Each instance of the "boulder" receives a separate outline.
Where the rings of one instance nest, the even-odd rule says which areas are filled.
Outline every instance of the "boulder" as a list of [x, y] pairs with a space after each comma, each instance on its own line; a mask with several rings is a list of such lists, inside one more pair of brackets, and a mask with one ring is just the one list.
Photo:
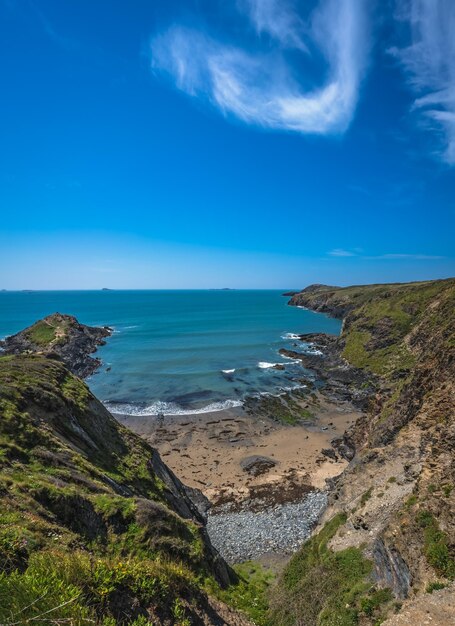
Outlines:
[[253, 476], [258, 476], [262, 474], [267, 473], [270, 469], [278, 464], [277, 461], [265, 456], [253, 455], [255, 456], [250, 456], [243, 459], [240, 464], [242, 469]]

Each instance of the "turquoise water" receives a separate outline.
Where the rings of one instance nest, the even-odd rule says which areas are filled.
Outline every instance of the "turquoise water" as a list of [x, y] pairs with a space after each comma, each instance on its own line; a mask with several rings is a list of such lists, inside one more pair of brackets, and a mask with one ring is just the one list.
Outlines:
[[[340, 330], [340, 322], [306, 310], [287, 306], [287, 299], [278, 291], [130, 291], [0, 292], [0, 337], [15, 333], [39, 319], [56, 311], [75, 315], [82, 323], [92, 325], [107, 325], [114, 328], [114, 334], [98, 352], [103, 362], [102, 368], [87, 381], [94, 393], [114, 411], [145, 415], [161, 412], [171, 414], [209, 410], [238, 404], [248, 394], [276, 391], [297, 385], [302, 372], [300, 365], [279, 356], [278, 349], [294, 345], [292, 333], [325, 332], [337, 334]], [[274, 363], [285, 363], [285, 371], [279, 371], [270, 367]]]

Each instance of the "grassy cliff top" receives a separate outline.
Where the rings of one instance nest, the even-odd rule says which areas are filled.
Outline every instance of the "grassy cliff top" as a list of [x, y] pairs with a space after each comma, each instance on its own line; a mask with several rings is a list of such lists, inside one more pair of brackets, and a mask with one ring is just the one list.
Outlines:
[[55, 345], [62, 344], [67, 341], [71, 330], [82, 328], [76, 318], [70, 315], [55, 313], [40, 320], [13, 336], [13, 337], [30, 343], [30, 347], [35, 346], [37, 351], [46, 351], [50, 349]]
[[0, 494], [2, 505], [0, 513], [0, 624], [27, 623], [26, 619], [39, 619], [49, 611], [51, 618], [75, 625], [95, 623], [111, 626], [115, 624], [177, 623], [186, 624], [208, 611], [208, 598], [204, 590], [204, 580], [209, 579], [227, 583], [230, 571], [210, 546], [201, 517], [189, 498], [186, 489], [161, 461], [157, 453], [144, 441], [120, 425], [91, 393], [86, 385], [59, 362], [42, 356], [13, 356], [0, 357]]
[[55, 313], [38, 321], [16, 334], [8, 337], [0, 342], [5, 354], [38, 354], [51, 355], [62, 360], [71, 371], [81, 377], [86, 377], [95, 371], [100, 364], [100, 360], [90, 356], [99, 346], [104, 344], [106, 338], [110, 336], [112, 330], [107, 327], [93, 327], [82, 324], [73, 316], [59, 313]]
[[413, 337], [420, 325], [424, 326], [429, 341], [431, 335], [443, 346], [449, 348], [455, 344], [454, 306], [455, 302], [455, 279], [433, 281], [344, 287], [344, 288], [319, 285], [310, 286], [291, 298], [290, 304], [302, 306], [337, 317], [344, 318], [344, 322], [340, 340], [343, 346], [343, 356], [354, 366], [367, 369], [381, 376], [391, 377], [400, 373], [410, 371], [415, 361], [418, 346]]
[[327, 522], [290, 561], [272, 595], [272, 612], [275, 623], [290, 625], [304, 623], [309, 626], [375, 626], [401, 607], [401, 599], [410, 593], [423, 594], [452, 584], [455, 579], [455, 520], [454, 516], [455, 470], [453, 459], [455, 440], [455, 279], [413, 283], [355, 286], [343, 288], [313, 285], [294, 295], [289, 302], [344, 319], [342, 331], [335, 345], [348, 364], [367, 371], [375, 381], [375, 390], [365, 414], [345, 435], [355, 444], [356, 454], [351, 464], [338, 479], [326, 515]]

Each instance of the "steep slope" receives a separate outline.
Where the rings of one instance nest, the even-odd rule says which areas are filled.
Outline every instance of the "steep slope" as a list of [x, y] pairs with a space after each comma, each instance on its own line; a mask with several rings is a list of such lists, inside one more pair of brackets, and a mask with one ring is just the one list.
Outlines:
[[[399, 602], [410, 595], [446, 585], [455, 578], [455, 459], [455, 279], [418, 283], [337, 288], [318, 285], [312, 286], [293, 296], [289, 303], [328, 313], [344, 319], [341, 337], [333, 341], [333, 349], [347, 370], [353, 367], [366, 373], [371, 391], [366, 413], [345, 436], [345, 449], [350, 451], [351, 464], [335, 483], [329, 506], [319, 531], [292, 561], [282, 577], [272, 605], [275, 624], [340, 625], [375, 624], [387, 614], [399, 609]], [[322, 355], [318, 365], [321, 371], [335, 359]], [[330, 382], [329, 367], [325, 374]]]
[[36, 322], [32, 325], [16, 334], [8, 337], [0, 342], [0, 347], [5, 354], [42, 354], [61, 359], [74, 374], [81, 377], [86, 377], [93, 373], [102, 363], [99, 359], [90, 356], [100, 345], [104, 345], [105, 339], [111, 335], [111, 329], [107, 327], [92, 327], [79, 323], [74, 316], [59, 313], [55, 313]]
[[206, 533], [203, 516], [194, 503], [195, 493], [183, 486], [148, 444], [120, 425], [91, 393], [84, 383], [68, 371], [61, 362], [38, 355], [0, 357], [0, 624], [18, 624], [48, 620], [76, 625], [96, 622], [108, 626], [115, 624], [243, 624], [244, 620], [207, 595], [205, 581], [211, 581], [211, 588], [228, 585], [236, 577], [212, 547]]

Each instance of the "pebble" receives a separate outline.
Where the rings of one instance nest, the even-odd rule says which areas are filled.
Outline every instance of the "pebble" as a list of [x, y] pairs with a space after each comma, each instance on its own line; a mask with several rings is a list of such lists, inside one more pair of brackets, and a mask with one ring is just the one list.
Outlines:
[[290, 554], [298, 550], [309, 536], [327, 505], [327, 493], [320, 491], [315, 491], [306, 495], [301, 501], [280, 505], [258, 512], [243, 510], [239, 512], [217, 512], [208, 515], [207, 530], [213, 545], [228, 562], [235, 563], [257, 558], [263, 554], [272, 552], [284, 554]]

